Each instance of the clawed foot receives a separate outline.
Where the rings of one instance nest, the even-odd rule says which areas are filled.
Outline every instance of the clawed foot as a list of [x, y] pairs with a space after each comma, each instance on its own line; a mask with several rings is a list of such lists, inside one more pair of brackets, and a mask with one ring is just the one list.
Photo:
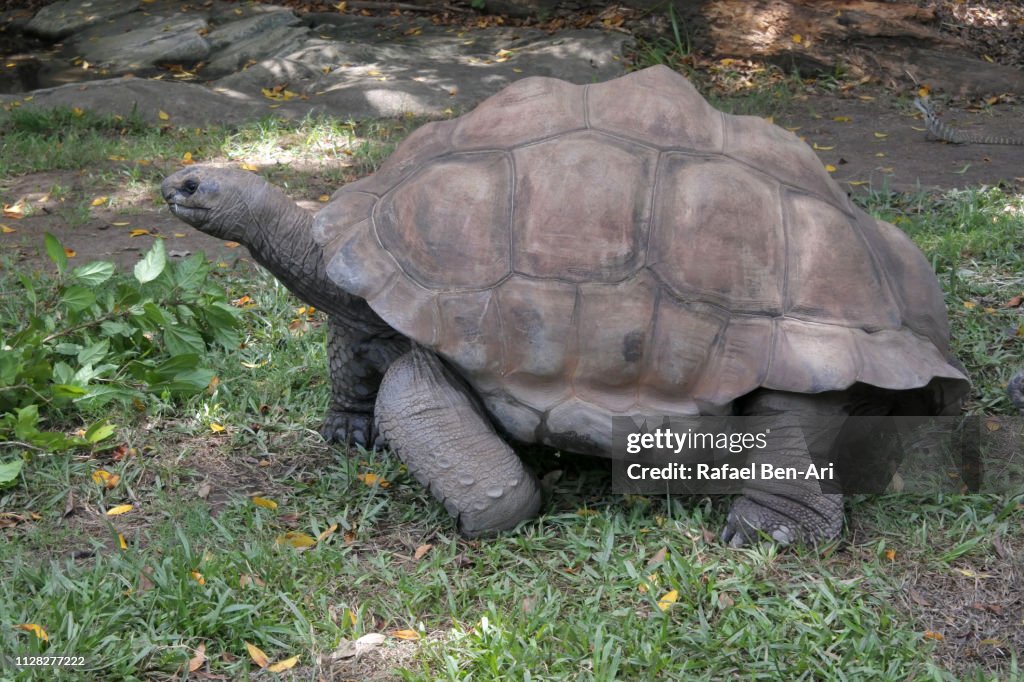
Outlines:
[[746, 496], [735, 498], [720, 539], [732, 547], [745, 547], [769, 538], [783, 547], [795, 542], [812, 544], [833, 539], [841, 533], [843, 519], [842, 495], [819, 495], [815, 501], [820, 508], [811, 508], [787, 498], [772, 498], [772, 506], [766, 506]]
[[384, 440], [375, 427], [373, 413], [329, 411], [320, 429], [320, 433], [326, 441], [336, 443], [361, 446], [367, 449], [383, 449], [385, 445]]

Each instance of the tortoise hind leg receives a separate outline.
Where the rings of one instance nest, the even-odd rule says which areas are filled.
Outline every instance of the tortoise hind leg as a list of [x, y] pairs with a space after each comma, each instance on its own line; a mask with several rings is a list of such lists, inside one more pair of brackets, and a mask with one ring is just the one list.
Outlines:
[[426, 486], [456, 520], [460, 532], [468, 538], [514, 528], [519, 522], [537, 515], [541, 501], [539, 485], [512, 450], [495, 432], [469, 388], [431, 352], [415, 347], [392, 363], [381, 382], [375, 410], [377, 429], [419, 482]]
[[[843, 521], [843, 496], [827, 481], [807, 480], [767, 480], [759, 475], [745, 486], [743, 495], [734, 500], [721, 539], [733, 546], [745, 546], [765, 535], [783, 545], [798, 542], [813, 543], [833, 539], [841, 533]], [[838, 393], [809, 395], [764, 390], [753, 394], [746, 402], [744, 415], [771, 417], [767, 449], [756, 451], [756, 471], [761, 472], [761, 463], [804, 471], [830, 453], [849, 412], [846, 396]]]

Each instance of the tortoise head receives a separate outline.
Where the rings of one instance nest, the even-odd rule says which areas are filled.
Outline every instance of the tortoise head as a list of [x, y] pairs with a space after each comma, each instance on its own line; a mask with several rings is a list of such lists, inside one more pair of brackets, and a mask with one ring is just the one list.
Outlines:
[[277, 195], [266, 182], [253, 173], [230, 168], [193, 166], [182, 169], [167, 177], [161, 185], [161, 193], [173, 214], [190, 225], [213, 236], [246, 244], [251, 243], [252, 237], [246, 237], [249, 230], [256, 226], [266, 210], [270, 194]]

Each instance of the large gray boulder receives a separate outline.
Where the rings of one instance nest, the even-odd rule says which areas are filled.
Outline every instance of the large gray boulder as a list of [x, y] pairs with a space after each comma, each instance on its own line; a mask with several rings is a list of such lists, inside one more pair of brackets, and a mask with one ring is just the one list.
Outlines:
[[51, 40], [56, 40], [77, 32], [87, 27], [137, 10], [140, 2], [125, 0], [63, 0], [41, 8], [27, 24], [26, 31]]

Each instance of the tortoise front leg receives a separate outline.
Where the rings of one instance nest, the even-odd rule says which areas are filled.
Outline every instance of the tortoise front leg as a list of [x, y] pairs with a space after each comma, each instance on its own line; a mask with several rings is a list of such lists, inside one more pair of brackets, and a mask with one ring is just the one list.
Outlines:
[[537, 514], [541, 501], [538, 482], [508, 445], [496, 434], [475, 397], [463, 381], [441, 363], [436, 355], [415, 345], [412, 350], [395, 361], [388, 370], [380, 387], [376, 407], [376, 422], [378, 430], [420, 483], [426, 486], [456, 520], [459, 531], [468, 538], [514, 528], [520, 522]]
[[393, 360], [408, 350], [408, 340], [391, 332], [368, 331], [333, 314], [329, 319], [327, 346], [328, 364], [332, 386], [331, 403], [320, 430], [326, 441], [361, 445], [365, 447], [381, 445], [373, 426], [373, 410], [382, 377]]

